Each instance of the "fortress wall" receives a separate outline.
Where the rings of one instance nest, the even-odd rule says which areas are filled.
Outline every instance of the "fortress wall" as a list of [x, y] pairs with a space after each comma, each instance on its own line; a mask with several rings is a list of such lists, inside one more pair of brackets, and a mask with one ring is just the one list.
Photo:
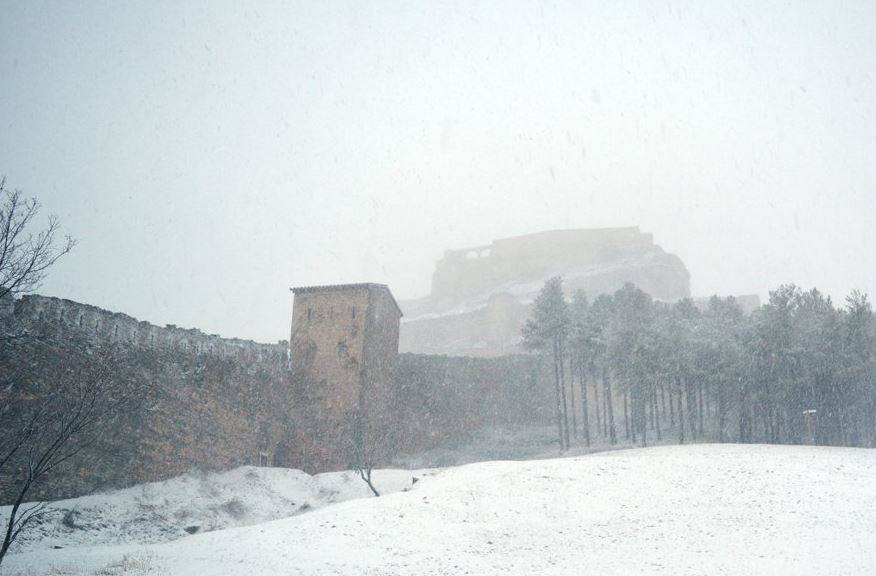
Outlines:
[[526, 355], [512, 355], [495, 358], [480, 358], [404, 353], [399, 355], [394, 373], [390, 404], [396, 423], [396, 452], [409, 454], [466, 440], [469, 436], [486, 427], [509, 425], [549, 425], [554, 422], [552, 376], [546, 372], [547, 365], [536, 356]]
[[[169, 478], [192, 469], [223, 470], [244, 464], [285, 466], [319, 472], [337, 468], [341, 447], [326, 441], [326, 430], [312, 423], [321, 403], [296, 381], [289, 366], [286, 343], [265, 344], [204, 334], [197, 330], [156, 326], [129, 316], [59, 298], [28, 296], [16, 301], [12, 318], [17, 327], [40, 337], [15, 339], [10, 345], [0, 348], [0, 385], [12, 382], [31, 392], [21, 398], [38, 398], [44, 388], [62, 382], [66, 367], [86, 361], [91, 354], [108, 354], [117, 368], [113, 377], [122, 380], [141, 378], [145, 396], [123, 413], [97, 444], [34, 491], [34, 498], [60, 498]], [[463, 440], [484, 427], [508, 424], [551, 423], [551, 389], [537, 357], [521, 355], [496, 358], [473, 358], [403, 354], [398, 356], [385, 391], [388, 407], [378, 420], [387, 445], [377, 464], [387, 465], [397, 453], [412, 453]], [[12, 493], [5, 479], [0, 475], [0, 504], [8, 502]], [[499, 298], [496, 303], [500, 312], [516, 303]], [[0, 418], [0, 436], [11, 420]]]
[[[31, 411], [33, 402], [89, 367], [96, 357], [113, 367], [110, 377], [113, 386], [137, 384], [138, 394], [112, 422], [112, 427], [73, 461], [67, 463], [34, 489], [32, 497], [54, 499], [169, 478], [193, 469], [225, 470], [242, 465], [270, 465], [277, 461], [277, 448], [289, 433], [291, 400], [286, 343], [271, 345], [215, 336], [173, 327], [161, 328], [125, 315], [61, 299], [36, 296], [18, 300], [13, 319], [17, 328], [37, 337], [14, 338], [0, 346], [0, 391], [13, 386], [22, 393], [14, 395], [0, 417], [0, 438], [15, 429], [17, 418]], [[15, 493], [7, 478], [0, 472], [0, 505], [8, 503]]]
[[124, 314], [65, 299], [36, 295], [27, 295], [15, 301], [12, 322], [16, 327], [32, 332], [50, 326], [57, 332], [74, 334], [94, 342], [109, 343], [125, 343], [139, 347], [173, 349], [194, 354], [204, 354], [216, 356], [245, 358], [249, 360], [266, 360], [277, 357], [285, 357], [288, 352], [288, 345], [284, 340], [272, 345], [234, 338], [223, 338], [214, 334], [206, 334], [197, 329], [186, 329], [171, 325], [160, 327]]

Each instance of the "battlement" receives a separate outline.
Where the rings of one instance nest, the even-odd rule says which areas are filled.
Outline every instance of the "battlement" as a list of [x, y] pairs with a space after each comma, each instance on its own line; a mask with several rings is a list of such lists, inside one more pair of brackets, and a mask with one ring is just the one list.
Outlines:
[[250, 360], [285, 360], [288, 354], [288, 344], [285, 340], [274, 344], [269, 344], [234, 338], [223, 338], [215, 334], [205, 334], [197, 329], [181, 328], [171, 324], [160, 327], [124, 314], [65, 299], [36, 295], [26, 295], [13, 302], [11, 323], [19, 329], [34, 330], [46, 322], [61, 332], [74, 333], [94, 342], [123, 343], [142, 347], [172, 349], [190, 353], [239, 358]]

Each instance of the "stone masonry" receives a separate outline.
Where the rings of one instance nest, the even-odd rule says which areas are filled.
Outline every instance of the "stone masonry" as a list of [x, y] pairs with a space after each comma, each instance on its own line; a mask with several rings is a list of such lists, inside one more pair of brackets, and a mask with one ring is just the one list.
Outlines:
[[366, 458], [373, 460], [385, 456], [390, 441], [384, 432], [390, 429], [387, 398], [398, 351], [399, 323], [402, 314], [387, 285], [363, 283], [293, 288], [294, 298], [290, 351], [291, 367], [304, 388], [308, 414], [300, 416], [312, 421], [307, 427], [311, 437], [296, 439], [299, 446], [310, 446], [321, 453], [317, 457], [299, 458], [304, 462], [317, 460], [319, 468], [346, 468], [366, 455], [354, 453], [366, 449], [371, 452]]

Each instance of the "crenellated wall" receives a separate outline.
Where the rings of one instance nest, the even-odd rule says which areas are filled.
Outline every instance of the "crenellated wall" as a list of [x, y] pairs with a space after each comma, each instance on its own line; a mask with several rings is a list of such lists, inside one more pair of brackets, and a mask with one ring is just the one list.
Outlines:
[[33, 331], [43, 329], [48, 325], [61, 333], [69, 331], [92, 341], [107, 343], [126, 343], [147, 348], [172, 349], [187, 352], [225, 357], [236, 357], [251, 360], [267, 360], [279, 355], [288, 356], [288, 344], [285, 340], [274, 344], [269, 344], [234, 338], [223, 338], [214, 334], [206, 334], [197, 329], [181, 328], [171, 324], [160, 327], [124, 314], [65, 299], [36, 295], [27, 295], [15, 300], [12, 316], [12, 323], [18, 330]]

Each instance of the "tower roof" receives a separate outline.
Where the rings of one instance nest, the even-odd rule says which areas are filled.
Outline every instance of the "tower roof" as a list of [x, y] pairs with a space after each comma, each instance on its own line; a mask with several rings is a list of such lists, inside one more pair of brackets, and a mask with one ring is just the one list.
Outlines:
[[386, 284], [372, 283], [351, 283], [347, 284], [319, 285], [292, 287], [289, 290], [296, 294], [316, 293], [365, 289], [377, 291], [385, 291], [398, 312], [399, 316], [403, 316], [403, 312]]

